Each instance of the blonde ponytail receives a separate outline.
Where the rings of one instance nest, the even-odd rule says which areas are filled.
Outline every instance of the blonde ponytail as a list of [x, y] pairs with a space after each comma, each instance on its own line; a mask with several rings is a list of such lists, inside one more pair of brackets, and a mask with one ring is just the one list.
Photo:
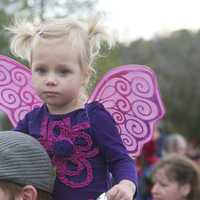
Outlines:
[[113, 38], [110, 37], [106, 31], [106, 28], [100, 25], [99, 24], [99, 19], [98, 17], [94, 17], [88, 24], [88, 34], [90, 49], [90, 64], [88, 65], [92, 65], [95, 60], [102, 55], [101, 49], [103, 44], [105, 44], [108, 49], [112, 48], [113, 44], [114, 46], [114, 42]]
[[30, 62], [31, 58], [31, 52], [32, 44], [34, 37], [38, 30], [38, 27], [33, 24], [27, 22], [23, 22], [15, 21], [14, 25], [6, 28], [12, 35], [10, 46], [11, 52], [16, 56], [26, 60], [29, 62]]

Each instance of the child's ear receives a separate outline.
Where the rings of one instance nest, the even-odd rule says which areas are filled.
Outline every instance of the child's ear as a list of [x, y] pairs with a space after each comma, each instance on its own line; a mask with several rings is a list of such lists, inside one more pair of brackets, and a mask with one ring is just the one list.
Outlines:
[[30, 185], [27, 185], [23, 187], [20, 194], [20, 200], [37, 200], [38, 196], [38, 194], [37, 190], [34, 186]]
[[184, 198], [186, 198], [191, 191], [191, 186], [189, 184], [185, 184], [183, 185], [179, 187], [181, 187], [180, 190], [181, 193]]

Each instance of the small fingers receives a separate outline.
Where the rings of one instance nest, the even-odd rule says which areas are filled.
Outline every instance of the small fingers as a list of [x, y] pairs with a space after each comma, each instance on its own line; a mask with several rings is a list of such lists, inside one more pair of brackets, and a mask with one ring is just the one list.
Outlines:
[[132, 198], [128, 196], [131, 196], [129, 195], [125, 192], [127, 191], [122, 190], [120, 187], [119, 188], [117, 184], [116, 186], [115, 186], [109, 190], [106, 194], [107, 200], [132, 200]]
[[118, 200], [116, 199], [119, 191], [118, 192], [118, 188], [119, 187], [115, 186], [109, 190], [106, 194], [107, 200]]

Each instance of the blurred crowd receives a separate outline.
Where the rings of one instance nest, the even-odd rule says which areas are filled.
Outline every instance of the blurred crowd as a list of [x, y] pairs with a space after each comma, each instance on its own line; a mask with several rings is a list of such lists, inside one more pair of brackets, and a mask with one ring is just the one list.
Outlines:
[[137, 200], [200, 200], [200, 150], [192, 143], [188, 141], [182, 134], [176, 133], [165, 133], [158, 125], [155, 129], [153, 139], [144, 146], [141, 156], [137, 159], [138, 179], [138, 187]]

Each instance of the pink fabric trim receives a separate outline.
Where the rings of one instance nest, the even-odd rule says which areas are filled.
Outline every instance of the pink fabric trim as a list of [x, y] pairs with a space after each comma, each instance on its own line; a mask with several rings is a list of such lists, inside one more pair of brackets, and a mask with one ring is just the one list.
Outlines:
[[[80, 188], [84, 187], [88, 185], [92, 182], [93, 178], [93, 170], [91, 165], [88, 159], [94, 157], [99, 153], [99, 149], [93, 147], [93, 142], [89, 134], [88, 134], [83, 130], [90, 127], [89, 122], [84, 122], [77, 125], [71, 127], [71, 123], [70, 118], [65, 118], [61, 120], [53, 121], [49, 121], [47, 117], [45, 117], [42, 122], [41, 127], [41, 135], [40, 142], [46, 149], [49, 153], [52, 158], [52, 162], [57, 169], [57, 175], [60, 181], [66, 185], [75, 188]], [[62, 158], [54, 155], [53, 149], [54, 143], [65, 139], [70, 140], [74, 146], [74, 150], [71, 155]], [[53, 133], [55, 126], [61, 133], [57, 135]], [[77, 177], [77, 178], [82, 176], [85, 177], [78, 181], [74, 181], [73, 178]], [[77, 144], [77, 140], [84, 141], [84, 144]], [[69, 168], [70, 162], [74, 166], [73, 170]]]

